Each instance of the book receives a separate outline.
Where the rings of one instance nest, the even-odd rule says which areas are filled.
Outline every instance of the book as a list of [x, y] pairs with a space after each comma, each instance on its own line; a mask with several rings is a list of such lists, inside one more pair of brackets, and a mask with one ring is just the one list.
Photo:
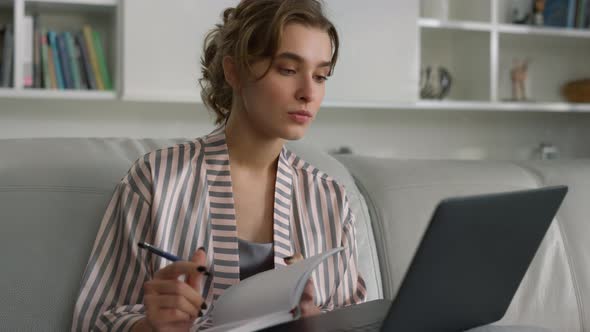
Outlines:
[[543, 21], [545, 26], [560, 27], [567, 27], [570, 22], [570, 18], [569, 14], [571, 13], [570, 9], [573, 5], [575, 8], [575, 0], [546, 0], [544, 9], [543, 14]]
[[49, 78], [48, 82], [51, 84], [47, 87], [49, 88], [54, 89], [59, 89], [55, 67], [55, 62], [52, 48], [48, 47], [47, 57], [48, 61], [48, 72]]
[[88, 25], [83, 25], [83, 31], [85, 42], [87, 48], [91, 66], [92, 68], [93, 74], [95, 78], [98, 91], [99, 90], [105, 90], [101, 76], [94, 44], [93, 43], [93, 37], [92, 28]]
[[40, 51], [41, 61], [42, 83], [42, 88], [49, 89], [54, 89], [57, 87], [53, 83], [50, 72], [51, 61], [49, 58], [49, 48], [47, 36], [47, 32], [45, 28], [40, 28], [40, 45], [41, 53]]
[[568, 0], [567, 27], [570, 28], [574, 28], [576, 25], [576, 12], [577, 1], [579, 0]]
[[32, 16], [25, 16], [23, 19], [23, 35], [24, 39], [23, 56], [22, 60], [23, 62], [23, 85], [25, 88], [29, 88], [33, 87], [33, 69], [34, 47], [34, 24]]
[[50, 30], [48, 33], [48, 38], [49, 46], [51, 49], [51, 56], [54, 69], [54, 73], [56, 80], [57, 85], [57, 89], [61, 90], [65, 89], [64, 79], [62, 70], [60, 62], [60, 55], [58, 51], [58, 48], [56, 34], [55, 32]]
[[13, 55], [14, 47], [13, 30], [12, 25], [13, 24], [9, 23], [5, 25], [3, 33], [2, 56], [2, 77], [0, 77], [0, 87], [10, 87], [12, 84], [12, 78], [13, 73], [12, 69], [13, 63]]
[[67, 31], [63, 33], [64, 40], [68, 55], [68, 60], [70, 65], [71, 73], [73, 84], [73, 88], [78, 90], [82, 88], [80, 78], [80, 69], [78, 66], [79, 62], [76, 54], [76, 50], [74, 44], [73, 39], [70, 32]]
[[106, 90], [112, 90], [112, 87], [110, 78], [103, 49], [102, 42], [100, 35], [98, 31], [93, 31], [93, 41], [95, 48], [98, 64], [105, 91]]
[[88, 85], [88, 89], [93, 90], [97, 90], [98, 88], [96, 84], [96, 81], [90, 60], [89, 58], [88, 49], [85, 42], [84, 36], [82, 32], [77, 32], [75, 36], [76, 43], [79, 49], [81, 57], [82, 66], [86, 79]]
[[38, 15], [33, 16], [33, 49], [34, 54], [33, 63], [33, 88], [43, 88], [43, 80], [41, 52], [41, 48], [42, 44], [40, 31], [38, 23], [39, 21]]
[[74, 89], [74, 84], [71, 69], [69, 54], [66, 47], [64, 34], [60, 32], [56, 37], [59, 56], [60, 63], [63, 76], [65, 89]]
[[258, 330], [300, 318], [299, 305], [305, 286], [315, 268], [330, 257], [342, 251], [343, 247], [335, 248], [298, 262], [292, 265], [263, 272], [241, 281], [227, 289], [216, 301], [210, 313], [213, 321], [213, 328], [206, 329], [210, 332], [248, 332]]

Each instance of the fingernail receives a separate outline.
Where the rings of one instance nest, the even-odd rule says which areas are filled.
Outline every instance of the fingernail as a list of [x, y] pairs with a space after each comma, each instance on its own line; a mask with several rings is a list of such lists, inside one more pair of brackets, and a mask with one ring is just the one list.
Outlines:
[[286, 257], [285, 256], [284, 261], [287, 262], [293, 259], [293, 256], [287, 256], [289, 257]]
[[204, 301], [201, 306], [202, 311], [203, 310], [206, 310], [207, 309], [207, 305]]
[[203, 315], [202, 311], [199, 311], [198, 317], [202, 317]]
[[197, 269], [197, 271], [203, 273], [207, 272], [207, 271], [206, 267], [202, 266], [198, 266]]
[[204, 247], [199, 247], [198, 250], [203, 250], [201, 251], [206, 252]]

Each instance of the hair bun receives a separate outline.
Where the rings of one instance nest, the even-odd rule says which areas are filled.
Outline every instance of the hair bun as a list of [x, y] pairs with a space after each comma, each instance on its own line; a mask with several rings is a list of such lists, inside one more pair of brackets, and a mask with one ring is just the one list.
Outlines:
[[229, 20], [233, 19], [233, 17], [235, 12], [235, 8], [228, 8], [224, 10], [223, 15], [223, 21], [225, 25]]

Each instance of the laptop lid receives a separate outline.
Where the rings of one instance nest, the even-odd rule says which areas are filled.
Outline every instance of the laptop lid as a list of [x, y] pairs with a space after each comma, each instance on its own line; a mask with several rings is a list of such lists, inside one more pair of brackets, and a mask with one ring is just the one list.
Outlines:
[[504, 316], [540, 244], [567, 192], [567, 186], [554, 186], [535, 189], [445, 199], [438, 204], [381, 329], [383, 331], [461, 331], [498, 321]]

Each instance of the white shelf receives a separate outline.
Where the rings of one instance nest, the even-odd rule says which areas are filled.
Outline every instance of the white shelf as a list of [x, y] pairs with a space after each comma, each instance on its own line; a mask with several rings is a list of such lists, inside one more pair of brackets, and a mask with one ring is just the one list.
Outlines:
[[13, 98], [28, 98], [51, 99], [60, 99], [99, 100], [113, 100], [117, 99], [117, 93], [113, 91], [97, 91], [75, 90], [56, 90], [34, 89], [29, 89], [19, 90], [2, 88], [4, 89], [0, 89], [0, 97]]
[[447, 100], [439, 101], [421, 100], [415, 104], [415, 108], [420, 109], [460, 110], [493, 111], [502, 111], [525, 112], [529, 111], [536, 112], [590, 112], [590, 104], [577, 104], [562, 102], [548, 102], [550, 103], [541, 102], [537, 103], [533, 102], [510, 102], [462, 101], [451, 101]]
[[421, 100], [415, 103], [391, 103], [387, 102], [367, 103], [361, 103], [333, 102], [327, 101], [322, 104], [322, 108], [331, 109], [363, 109], [368, 110], [375, 109], [398, 110], [421, 110], [474, 111], [495, 111], [518, 112], [590, 112], [590, 103], [586, 104], [575, 104], [562, 102], [548, 103], [522, 102], [498, 102], [476, 101], [430, 100]]
[[498, 31], [501, 33], [512, 34], [535, 35], [546, 36], [550, 36], [572, 38], [590, 38], [590, 30], [584, 29], [552, 28], [554, 27], [540, 27], [520, 25], [504, 24], [498, 25]]
[[418, 26], [424, 28], [433, 28], [448, 29], [470, 31], [492, 31], [493, 28], [491, 24], [487, 23], [478, 22], [472, 21], [460, 21], [444, 20], [429, 18], [420, 18], [418, 21]]
[[26, 4], [31, 4], [35, 3], [42, 4], [52, 4], [65, 5], [69, 5], [80, 6], [78, 5], [87, 6], [95, 6], [112, 7], [117, 6], [119, 0], [25, 0]]

